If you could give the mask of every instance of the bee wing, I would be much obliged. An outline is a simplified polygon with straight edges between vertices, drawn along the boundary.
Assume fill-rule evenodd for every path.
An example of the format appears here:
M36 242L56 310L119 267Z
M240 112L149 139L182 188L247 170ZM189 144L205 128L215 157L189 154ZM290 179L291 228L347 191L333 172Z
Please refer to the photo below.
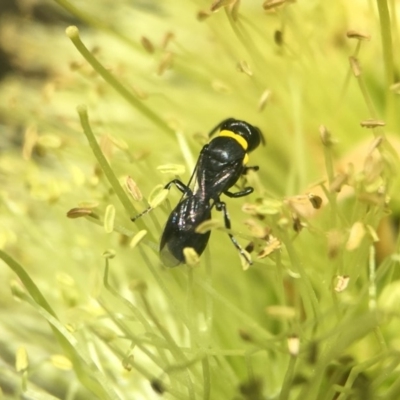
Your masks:
M199 167L201 171L203 161L204 163L205 156L207 149L208 145L205 145L202 149L200 153L195 166L193 170L190 178L188 182L187 187L189 187L193 194L201 184L197 179L198 175ZM186 196L187 195L183 194L180 201L182 201Z

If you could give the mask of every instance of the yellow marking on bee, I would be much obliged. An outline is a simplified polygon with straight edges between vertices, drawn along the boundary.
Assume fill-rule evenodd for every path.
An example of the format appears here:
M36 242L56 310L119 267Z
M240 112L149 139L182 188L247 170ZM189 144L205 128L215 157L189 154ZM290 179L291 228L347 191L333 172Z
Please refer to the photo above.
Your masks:
M240 135L228 130L223 130L218 134L221 136L228 137L232 138L238 142L241 147L245 150L247 150L248 146L248 144L246 140L241 136ZM247 164L249 159L249 157L247 153L246 153L244 158L243 161L243 165Z
M232 138L238 142L241 147L245 150L247 150L248 146L248 144L246 140L241 136L240 135L228 130L223 130L218 134L221 136L228 137ZM243 160L243 165L247 164L249 160L249 157L247 152Z
M246 140L241 136L240 135L228 130L223 130L218 134L221 136L230 137L234 139L242 146L244 150L247 150L248 146L248 144Z

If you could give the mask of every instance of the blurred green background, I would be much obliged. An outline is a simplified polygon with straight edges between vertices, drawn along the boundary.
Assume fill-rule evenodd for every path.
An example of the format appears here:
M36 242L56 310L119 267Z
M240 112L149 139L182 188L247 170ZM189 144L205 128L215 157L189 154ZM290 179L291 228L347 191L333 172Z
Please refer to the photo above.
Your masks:
M162 397L170 399L396 399L400 397L398 320L399 252L397 235L399 202L399 56L399 1L220 1L87 1L3 0L0 7L0 256L5 262L0 263L0 389L4 399L149 399ZM261 128L267 143L250 155L250 165L260 165L260 171L245 178L256 190L248 198L226 199L234 232L242 246L254 243L253 264L246 272L225 231L215 230L198 267L164 268L158 259L158 241L169 213L181 196L173 188L164 204L134 223L89 146L76 107L83 104L87 107L90 125L100 147L136 214L144 210L158 189L177 176L186 182L210 130L227 116L242 119ZM129 176L136 182L145 199L137 202L125 187ZM66 213L75 207L92 215L71 220ZM163 173L157 166L182 165L183 173ZM147 234L138 246L129 245L136 232L146 229ZM323 202L317 211L309 198L310 192ZM77 33L92 59L79 48ZM214 212L213 218L222 220L220 213ZM115 222L109 212L115 209Z

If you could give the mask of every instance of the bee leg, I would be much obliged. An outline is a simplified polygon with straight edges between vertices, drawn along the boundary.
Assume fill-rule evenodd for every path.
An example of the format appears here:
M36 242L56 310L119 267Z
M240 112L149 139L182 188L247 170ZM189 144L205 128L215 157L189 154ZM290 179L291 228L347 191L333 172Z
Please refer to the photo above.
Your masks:
M164 188L165 189L169 190L172 185L175 185L184 195L188 195L192 194L192 192L190 188L179 180L175 179L166 184ZM139 218L146 214L152 210L152 209L151 205L143 211L137 215L131 218L131 221L134 222Z
M216 206L217 211L222 211L223 213L224 218L225 228L230 230L231 228L231 223L229 215L226 206L226 204L218 199L215 203L215 208ZM247 261L247 263L251 265L252 261L251 260L237 241L235 237L229 232L228 233L228 234L233 244L239 252L243 258Z
M242 197L248 195L254 191L254 188L252 187L247 187L242 190L234 193L227 191L223 192L225 195L231 198L237 198Z
M174 185L185 195L189 195L192 193L190 188L179 180L177 179L175 179L166 184L164 188L165 189L169 190L172 185Z
M243 188L244 184L246 181L246 177L245 177L248 172L248 171L252 170L253 171L257 171L259 170L259 166L244 166L242 170L241 175L244 176L240 185L237 182L234 187ZM227 194L228 196L230 195L228 194ZM247 189L246 187L245 190ZM247 192L250 193L252 192ZM236 196L239 197L241 196Z

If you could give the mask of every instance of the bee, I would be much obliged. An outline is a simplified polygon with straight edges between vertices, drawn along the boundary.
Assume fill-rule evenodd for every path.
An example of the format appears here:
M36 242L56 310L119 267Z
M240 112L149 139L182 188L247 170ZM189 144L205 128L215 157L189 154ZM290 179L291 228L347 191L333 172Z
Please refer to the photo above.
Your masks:
M256 149L264 139L260 129L244 121L228 118L217 125L210 133L210 137L218 130L219 134L203 147L198 158L195 168L187 185L176 179L172 180L164 188L169 190L174 184L182 193L182 198L171 213L166 223L160 242L160 257L163 264L167 267L174 267L185 262L184 248L193 248L198 255L202 254L207 245L211 232L199 233L195 230L202 222L211 219L211 212L213 208L223 213L224 223L232 243L250 265L251 261L234 236L230 233L231 223L225 202L220 199L222 194L232 198L238 198L249 195L254 190L251 186L235 192L229 191L248 170L258 170L258 166L247 166L249 158L249 153Z

